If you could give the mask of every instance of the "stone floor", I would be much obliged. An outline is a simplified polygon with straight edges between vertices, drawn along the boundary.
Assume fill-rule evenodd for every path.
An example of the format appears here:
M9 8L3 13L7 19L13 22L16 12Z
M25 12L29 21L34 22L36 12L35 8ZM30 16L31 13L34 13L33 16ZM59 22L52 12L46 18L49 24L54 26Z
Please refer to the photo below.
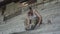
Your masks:
M7 24L0 25L0 34L9 34L13 33L18 34L60 34L60 3L53 3L55 4L51 3L46 3L44 7L44 10L40 10L40 6L41 8L40 4L37 9L42 16L43 18L43 24L37 29L30 31L25 31L24 26L24 19L26 18L24 18L26 14L19 15L15 17L10 19L6 22ZM53 22L50 24L47 23L48 18Z

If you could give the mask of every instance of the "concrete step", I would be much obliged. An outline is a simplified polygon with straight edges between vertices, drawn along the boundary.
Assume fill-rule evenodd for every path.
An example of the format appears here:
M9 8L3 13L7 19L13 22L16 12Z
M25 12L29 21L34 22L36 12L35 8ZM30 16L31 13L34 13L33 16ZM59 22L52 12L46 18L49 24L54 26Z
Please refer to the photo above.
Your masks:
M52 31L54 32L50 31L52 32L35 32L33 33L29 32L23 33L25 32L21 33L12 33L15 34L60 34L60 31Z
M58 34L60 33L60 28L59 27L55 25L51 25L50 23L50 25L44 24L46 25L41 25L41 27L40 28L36 30L27 31L21 32L16 32L11 34L52 34L57 33L55 34L59 33ZM57 23L57 25L58 25L58 24ZM60 25L59 24L59 26L60 26Z
M8 20L6 24L2 25L0 25L0 32L4 34L15 33L16 32L21 32L25 31L24 26L24 21L25 15L23 14L24 15L19 15L15 17ZM32 33L34 34L35 31L36 33L36 34L40 34L40 30L42 32L49 31L48 33L45 34L48 34L49 32L52 33L50 31L56 31L56 29L58 33L60 30L59 31L60 27L60 23L55 24L57 23L55 22L52 22L52 24L45 24L45 22L46 22L44 18L48 15L50 15L54 13L54 14L58 12L59 13L60 12L60 8L57 8L57 6L55 6L56 8L55 10L53 5L53 9L50 9L46 8L46 10L39 10L39 9L37 10L41 12L39 12L42 16L44 21L44 25L43 23L40 28L37 29L39 30L34 30L29 32L31 33L29 33L26 32L21 34L32 34L31 32L34 32ZM57 19L53 20L55 21ZM17 33L19 34L21 33ZM44 34L43 32L42 34ZM60 7L60 6L59 5L59 7ZM37 31L38 32L36 32L36 31Z

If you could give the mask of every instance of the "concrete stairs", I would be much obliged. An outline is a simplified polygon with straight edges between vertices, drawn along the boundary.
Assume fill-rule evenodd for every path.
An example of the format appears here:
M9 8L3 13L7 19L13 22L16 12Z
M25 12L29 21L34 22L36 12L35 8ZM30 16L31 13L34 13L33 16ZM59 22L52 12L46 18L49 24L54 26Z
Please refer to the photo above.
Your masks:
M59 22L60 18L59 20L60 16L59 17L60 13L59 15L60 11L60 3L56 4L51 4L53 3L49 4L50 5L46 4L44 7L46 8L43 10L38 9L42 6L39 5L37 9L42 16L43 18L43 24L37 29L30 31L25 31L24 22L25 16L26 18L26 13L21 15L19 15L6 21L6 24L0 25L0 34L13 34L11 33L20 34L59 34L60 30L60 20ZM52 19L52 17L47 17L47 16L51 16L52 15L57 18L53 18L52 24L48 24L47 21L48 18L50 18L51 21ZM57 13L58 17L56 15ZM57 20L56 21L56 19L57 19Z

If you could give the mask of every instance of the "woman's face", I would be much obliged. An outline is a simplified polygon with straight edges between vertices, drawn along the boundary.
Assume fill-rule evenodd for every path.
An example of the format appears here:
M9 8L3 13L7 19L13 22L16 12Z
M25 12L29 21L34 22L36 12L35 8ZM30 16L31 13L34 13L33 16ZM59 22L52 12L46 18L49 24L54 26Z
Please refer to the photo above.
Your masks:
M33 15L33 11L32 8L29 8L28 16L32 16Z
M34 15L33 14L33 10L30 10L28 14L30 16Z

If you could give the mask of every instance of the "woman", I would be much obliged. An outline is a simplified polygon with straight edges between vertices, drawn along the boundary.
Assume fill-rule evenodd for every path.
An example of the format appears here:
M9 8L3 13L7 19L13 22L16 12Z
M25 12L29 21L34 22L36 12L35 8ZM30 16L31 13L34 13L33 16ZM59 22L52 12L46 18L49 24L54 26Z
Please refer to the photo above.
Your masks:
M34 10L30 7L29 8L29 12L28 12L25 24L26 26L26 30L33 30L35 27L40 25L41 23L42 25L42 17L43 16L39 15L38 11Z

